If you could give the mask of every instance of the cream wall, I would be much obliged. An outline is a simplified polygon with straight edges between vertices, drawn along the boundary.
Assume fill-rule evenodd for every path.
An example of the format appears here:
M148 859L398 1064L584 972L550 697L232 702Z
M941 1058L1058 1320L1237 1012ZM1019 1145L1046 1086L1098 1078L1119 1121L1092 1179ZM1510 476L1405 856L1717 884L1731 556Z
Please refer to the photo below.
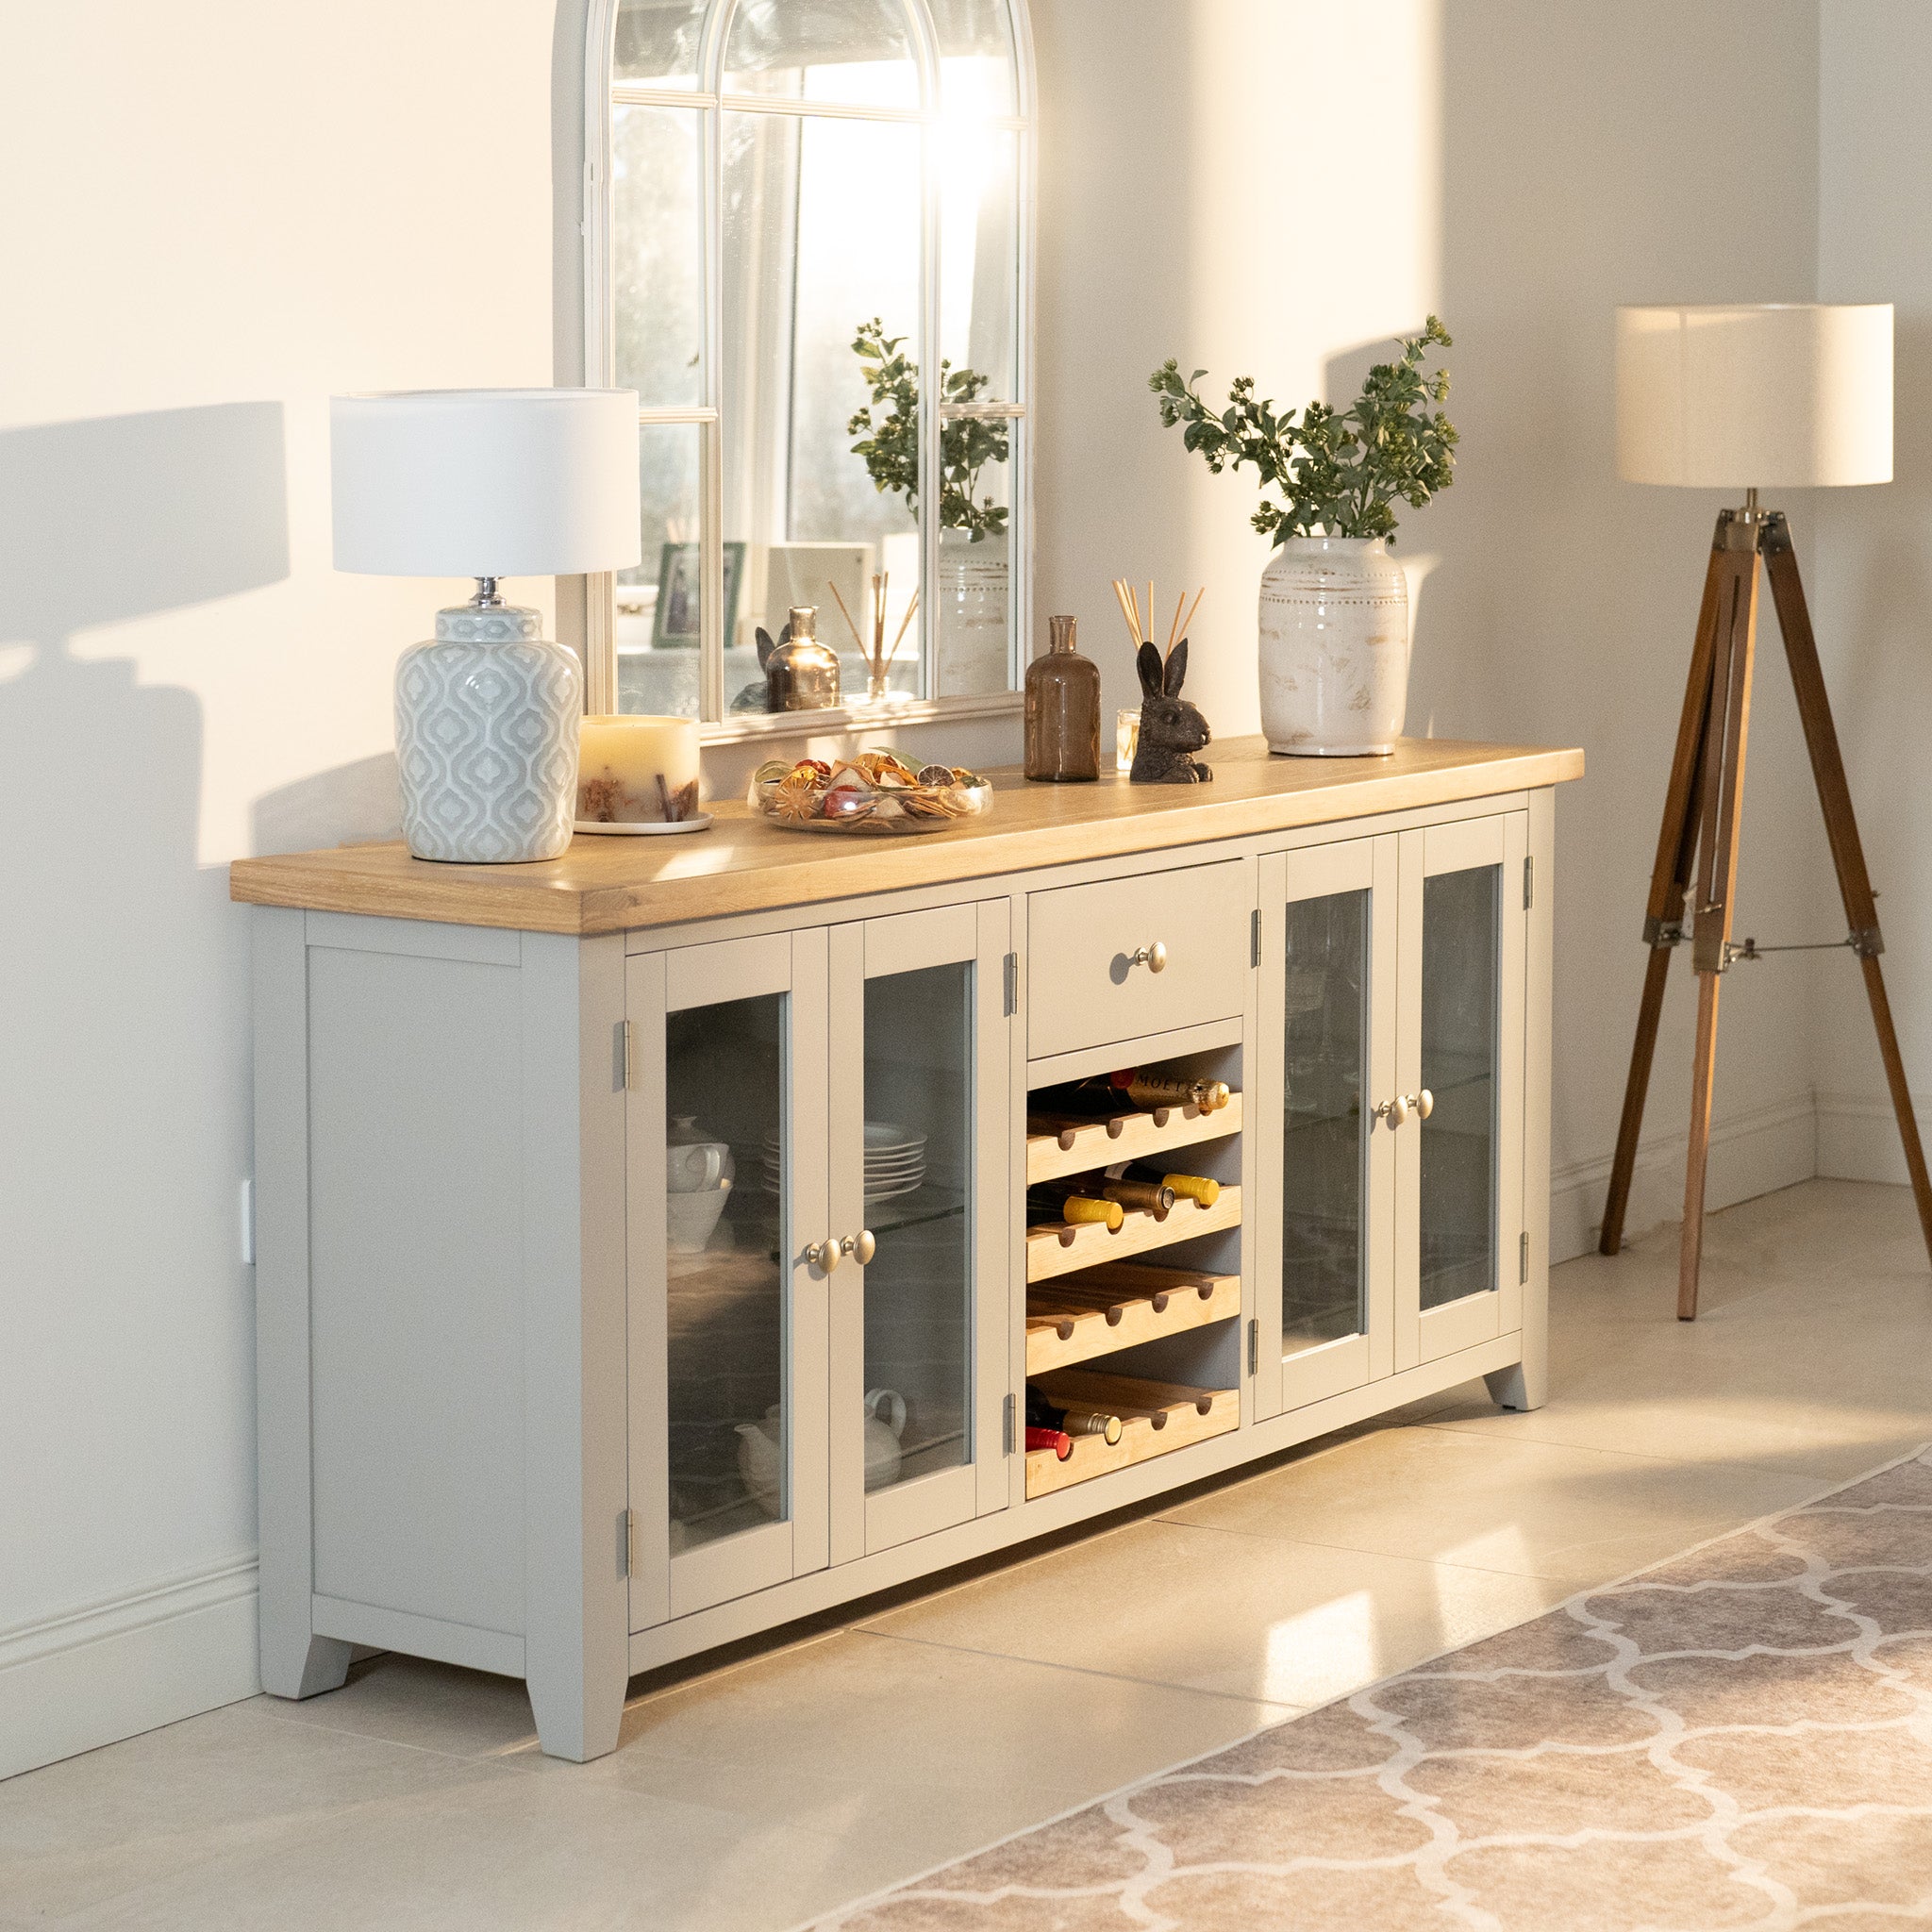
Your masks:
M327 564L325 395L340 388L544 382L552 373L551 0L336 0L327 18L228 0L171 12L113 1L1 11L0 248L10 288L0 418L0 1772L248 1692L253 1680L251 1283L238 1253L238 1191L249 1159L244 921L225 901L225 861L379 829L393 654L423 630L441 587L335 576ZM1642 953L1635 937L1712 502L1609 481L1608 307L1619 298L1808 294L1818 254L1816 7L1774 0L1746 37L1715 7L1552 8L1530 1L1036 0L1042 96L1038 615L1074 610L1116 704L1133 693L1107 580L1117 571L1207 585L1192 691L1224 735L1254 725L1252 488L1208 473L1158 427L1143 378L1169 353L1288 398L1354 390L1374 342L1438 305L1452 325L1464 481L1404 531L1403 555L1441 559L1422 596L1412 729L1584 742L1592 774L1561 804L1557 1147L1566 1245L1580 1245L1602 1187ZM1811 1171L1804 980L1792 974L1740 988L1726 1008L1718 1190L1737 1193ZM1823 860L1799 796L1788 699L1765 680L1744 891L1747 922L1795 919L1777 859ZM1688 1043L1681 993L1666 1035L1647 1214L1669 1210Z
M1880 488L1814 492L1805 510L1818 529L1814 616L1870 870L1879 892L1889 989L1923 1131L1932 1132L1932 780L1923 753L1924 722L1932 710L1932 129L1925 113L1922 80L1932 58L1932 13L1913 0L1829 0L1822 42L1820 295L1824 299L1895 303L1895 482ZM1813 1050L1819 1099L1821 1172L1903 1181L1905 1170L1867 1009L1852 962L1834 958L1820 983ZM1820 938L1843 932L1842 914L1827 877L1816 915Z
M225 902L225 863L235 855L345 838L385 816L380 785L354 768L391 745L390 671L397 647L425 632L442 586L336 576L329 567L325 397L335 390L550 380L549 8L542 0L333 0L323 21L311 10L213 0L184 9L104 0L100 4L1 8L0 254L7 294L0 380L0 1773L253 1690L253 1282L239 1255L239 1191L249 1163L244 918Z

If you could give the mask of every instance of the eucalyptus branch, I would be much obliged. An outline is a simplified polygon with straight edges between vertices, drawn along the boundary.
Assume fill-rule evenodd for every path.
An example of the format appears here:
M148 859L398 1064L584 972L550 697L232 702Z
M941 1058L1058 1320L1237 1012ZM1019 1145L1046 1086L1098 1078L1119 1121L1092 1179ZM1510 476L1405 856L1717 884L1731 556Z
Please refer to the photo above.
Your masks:
M919 479L918 425L919 368L903 351L904 338L886 338L880 319L860 325L852 342L870 391L870 404L849 419L848 433L859 438L851 450L862 458L877 491L905 494L909 514L917 516ZM1008 511L990 495L975 501L979 473L988 462L1005 463L1010 452L1009 429L1002 418L952 417L941 422L941 526L969 530L974 542L1005 531ZM956 369L941 359L939 395L943 403L969 404L980 400L991 378L970 368Z
M1235 377L1224 410L1214 411L1197 390L1204 369L1183 378L1173 358L1149 378L1164 426L1184 425L1184 446L1202 455L1211 472L1252 465L1261 478L1264 494L1251 522L1277 543L1291 536L1391 537L1396 529L1395 501L1419 508L1452 483L1457 434L1444 414L1426 406L1445 401L1450 388L1446 367L1424 373L1422 365L1430 348L1454 345L1439 319L1432 314L1420 336L1401 339L1399 359L1372 367L1357 399L1343 412L1319 402L1308 403L1298 425L1292 410L1278 414L1272 401L1255 398L1253 377ZM1278 504L1264 493L1278 491Z

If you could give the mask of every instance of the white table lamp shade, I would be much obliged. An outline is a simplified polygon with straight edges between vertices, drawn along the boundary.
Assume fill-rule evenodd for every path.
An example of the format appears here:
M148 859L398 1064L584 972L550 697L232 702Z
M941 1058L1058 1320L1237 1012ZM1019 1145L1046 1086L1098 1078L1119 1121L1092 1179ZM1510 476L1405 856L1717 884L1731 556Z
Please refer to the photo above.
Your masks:
M332 500L335 567L347 572L394 575L496 577L577 574L625 568L641 560L637 394L630 391L558 389L425 391L338 396L331 399Z
M1632 482L1735 490L1873 484L1890 481L1892 474L1892 306L1878 304L1623 307L1616 310L1617 439L1619 475Z

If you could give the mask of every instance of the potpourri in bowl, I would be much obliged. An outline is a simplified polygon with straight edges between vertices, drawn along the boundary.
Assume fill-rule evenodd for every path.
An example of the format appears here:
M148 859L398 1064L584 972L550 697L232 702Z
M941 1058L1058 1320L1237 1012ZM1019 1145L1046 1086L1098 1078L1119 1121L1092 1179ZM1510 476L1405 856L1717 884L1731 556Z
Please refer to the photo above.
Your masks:
M993 790L986 780L966 770L937 764L914 766L891 750L867 750L847 760L769 760L753 774L747 803L770 822L785 829L881 835L919 834L941 830L961 820L981 816L991 808Z

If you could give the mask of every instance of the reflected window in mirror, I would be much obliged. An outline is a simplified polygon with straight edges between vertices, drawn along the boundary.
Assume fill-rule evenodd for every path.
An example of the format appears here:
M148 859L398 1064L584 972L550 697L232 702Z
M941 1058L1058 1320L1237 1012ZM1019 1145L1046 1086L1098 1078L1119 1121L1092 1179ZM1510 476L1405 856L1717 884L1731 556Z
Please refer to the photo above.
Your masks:
M1032 86L1024 0L597 0L591 8L587 380L638 389L643 558L613 579L592 579L586 626L591 709L688 715L753 731L768 710L760 642L784 642L791 610L811 608L817 638L839 654L842 708L867 722L1008 701L1023 675L1027 609L1027 361Z

